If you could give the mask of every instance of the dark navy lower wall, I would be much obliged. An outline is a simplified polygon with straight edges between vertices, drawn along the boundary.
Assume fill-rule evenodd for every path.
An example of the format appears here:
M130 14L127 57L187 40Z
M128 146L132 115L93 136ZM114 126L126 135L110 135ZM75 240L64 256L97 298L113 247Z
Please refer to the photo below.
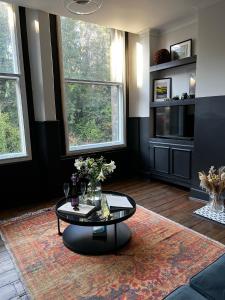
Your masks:
M130 155L131 160L130 163L132 165L133 171L135 174L139 174L149 175L150 165L149 148L150 126L150 118L148 117L132 117L128 118L128 147Z
M0 185L1 189L0 198L0 208L4 207L19 206L25 203L29 203L38 202L63 195L63 182L70 180L71 175L74 171L74 160L79 156L61 156L61 142L60 125L58 121L48 121L44 122L35 122L33 130L35 135L35 149L33 149L34 154L31 161L8 164L0 164ZM98 157L102 155L108 160L106 161L114 160L117 167L115 171L109 180L133 176L135 172L130 158L130 152L127 147L108 151L104 151L96 153L90 153L84 156Z
M195 111L195 137L193 157L192 178L191 197L203 199L208 199L208 195L202 191L199 185L198 172L202 170L207 171L213 165L217 168L225 164L225 96L219 96L217 97L212 97L200 98L196 100Z

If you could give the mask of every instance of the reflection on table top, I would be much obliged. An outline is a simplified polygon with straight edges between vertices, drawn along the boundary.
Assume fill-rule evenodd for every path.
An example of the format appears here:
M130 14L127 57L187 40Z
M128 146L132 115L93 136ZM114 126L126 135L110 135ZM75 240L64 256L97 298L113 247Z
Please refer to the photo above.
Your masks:
M136 204L134 200L129 196L121 193L108 191L102 193L102 199L100 205L93 210L90 214L85 217L74 214L71 214L57 211L57 208L64 204L67 200L65 198L60 200L56 205L56 213L58 218L68 223L83 226L97 226L108 225L118 223L129 218L135 213L136 209ZM114 208L109 210L106 200L105 194L109 194L121 196L125 196L131 204L133 208Z

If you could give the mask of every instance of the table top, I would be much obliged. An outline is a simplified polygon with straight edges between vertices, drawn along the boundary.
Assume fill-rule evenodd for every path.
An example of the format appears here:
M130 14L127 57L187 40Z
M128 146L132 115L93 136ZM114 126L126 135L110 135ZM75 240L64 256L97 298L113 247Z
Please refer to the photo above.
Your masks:
M129 218L135 213L136 209L136 204L134 200L129 196L125 194L117 192L109 191L105 191L101 192L104 194L108 194L121 196L125 196L131 204L133 208L126 208L110 211L110 217L106 219L102 216L101 209L95 208L89 215L85 217L74 214L67 213L58 211L57 209L66 202L66 199L64 198L58 201L56 205L56 214L58 218L70 224L78 225L83 226L101 226L114 224L119 223Z

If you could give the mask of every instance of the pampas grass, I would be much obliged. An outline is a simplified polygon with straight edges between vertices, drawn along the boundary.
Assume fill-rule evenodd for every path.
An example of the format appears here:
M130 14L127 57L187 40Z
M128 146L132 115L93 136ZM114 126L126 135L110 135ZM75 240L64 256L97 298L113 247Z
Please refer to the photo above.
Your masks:
M211 166L207 175L204 171L198 172L199 177L200 181L200 186L209 193L212 193L220 195L225 189L225 166L220 167L217 171L214 166Z

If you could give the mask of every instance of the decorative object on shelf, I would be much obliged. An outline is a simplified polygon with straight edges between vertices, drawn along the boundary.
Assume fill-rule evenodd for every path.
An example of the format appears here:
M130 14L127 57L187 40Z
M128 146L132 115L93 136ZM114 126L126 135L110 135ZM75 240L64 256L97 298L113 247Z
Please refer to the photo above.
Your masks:
M154 101L163 101L167 98L171 98L172 78L164 78L162 79L155 79L153 82L153 86L154 98L153 96Z
M86 180L87 184L86 198L97 206L100 205L101 195L101 182L103 182L110 173L113 173L116 168L114 160L109 163L107 163L105 159L102 155L100 158L89 158L89 157L85 159L82 158L76 159L74 165L76 169L76 175L83 180Z
M150 72L152 73L165 70L169 70L175 68L184 66L192 64L196 64L197 58L197 56L195 55L187 58L174 60L173 60L164 64L152 65L150 67Z
M177 95L173 97L172 100L180 100L179 96Z
M171 60L183 59L184 58L191 57L192 55L192 39L191 39L184 41L170 46L170 50Z
M188 99L188 95L185 91L185 93L182 93L181 97L181 101L182 100Z
M208 205L211 210L217 212L224 212L224 202L223 195L222 195L225 190L225 166L220 167L217 171L214 167L213 165L209 170L208 175L204 172L203 171L198 173L200 181L200 185L203 189L207 191L209 195L210 201Z
M194 74L190 74L189 83L189 95L192 96L194 95L195 97L196 83L196 75Z
M171 60L170 54L168 50L166 49L161 49L157 51L156 51L153 56L153 60L154 64L160 64L168 62Z
M102 7L103 0L65 0L65 6L68 11L74 14L81 15L87 15L91 14L95 12Z

